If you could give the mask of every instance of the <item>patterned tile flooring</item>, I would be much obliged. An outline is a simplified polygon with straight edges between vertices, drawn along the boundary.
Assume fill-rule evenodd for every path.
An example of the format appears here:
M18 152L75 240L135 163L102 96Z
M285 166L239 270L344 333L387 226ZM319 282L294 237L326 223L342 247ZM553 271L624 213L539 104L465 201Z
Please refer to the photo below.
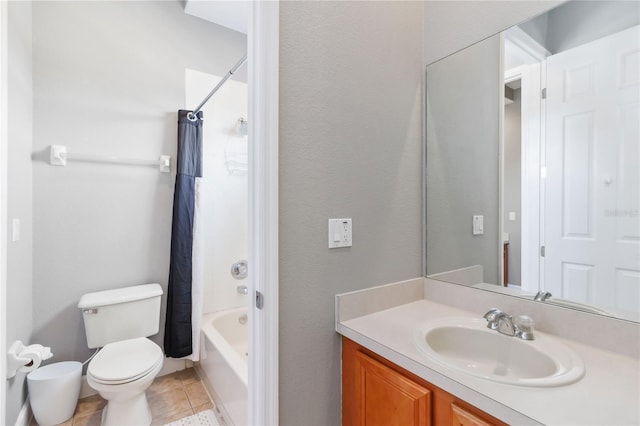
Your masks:
M175 373L156 378L146 392L153 418L152 425L164 425L179 419L184 418L205 410L213 408L211 400L202 382L193 368L189 368ZM60 426L99 426L103 407L107 404L98 394L79 400L74 416ZM31 425L37 425L33 419Z

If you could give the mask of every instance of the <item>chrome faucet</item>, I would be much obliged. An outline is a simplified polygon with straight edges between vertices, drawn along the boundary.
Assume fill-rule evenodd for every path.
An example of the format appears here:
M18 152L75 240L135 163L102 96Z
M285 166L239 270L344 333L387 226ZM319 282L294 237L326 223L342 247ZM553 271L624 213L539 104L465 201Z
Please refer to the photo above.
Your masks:
M487 327L500 333L509 336L513 336L525 340L534 340L534 336L533 332L534 322L532 318L523 315L515 317L515 320L509 315L496 308L492 308L483 316L487 321Z
M543 291L538 291L534 297L534 301L537 301L544 302L552 296L553 295L549 292Z
M238 287L237 285L237 293L247 295L248 293L248 287L243 285L239 285Z
M498 320L506 314L500 310L496 308L491 308L484 316L484 317L487 321L487 327L493 330L497 330L498 326Z

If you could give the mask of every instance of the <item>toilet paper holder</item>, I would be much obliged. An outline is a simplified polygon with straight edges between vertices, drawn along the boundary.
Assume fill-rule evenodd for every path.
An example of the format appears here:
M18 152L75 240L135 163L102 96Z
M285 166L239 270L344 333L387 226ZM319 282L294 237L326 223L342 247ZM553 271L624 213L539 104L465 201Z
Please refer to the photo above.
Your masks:
M28 372L33 370L39 366L41 361L51 358L53 355L49 347L45 347L38 344L34 344L26 346L20 341L13 342L8 351L7 362L7 379L14 377L18 371L24 372Z

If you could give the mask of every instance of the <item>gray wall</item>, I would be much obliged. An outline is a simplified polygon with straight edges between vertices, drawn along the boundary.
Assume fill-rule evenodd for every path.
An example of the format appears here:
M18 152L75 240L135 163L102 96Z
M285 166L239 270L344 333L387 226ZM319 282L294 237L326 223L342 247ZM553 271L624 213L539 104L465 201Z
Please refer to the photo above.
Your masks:
M480 264L484 266L484 281L491 283L498 283L499 206L498 202L499 142L500 38L494 36L428 66L426 73L426 115L427 119L426 178L427 216L426 245L427 275ZM472 235L472 215L484 215L484 235Z
M526 22L517 25L553 54L566 50L640 24L640 2L624 0L596 0L580 1L576 0L564 4L552 10Z
M8 225L7 260L7 321L6 328L7 349L14 340L20 340L25 344L31 344L32 322L32 169L30 156L32 139L32 71L31 2L8 2L8 103L7 212ZM14 424L26 396L26 382L24 373L18 373L16 377L0 385L6 386L6 419L0 419L1 424ZM21 224L20 241L11 242L11 223L13 219L19 219Z
M339 425L341 419L340 340L334 329L334 296L338 293L420 276L422 252L421 212L422 104L422 2L282 2L280 6L280 127L279 183L280 309L280 425ZM327 245L327 218L353 217L353 247L328 250Z
M563 1L556 1L524 0L520 1L506 0L488 0L484 1L466 0L457 1L443 0L429 0L424 2L424 63L429 64L471 44L495 34L511 26L535 16L563 3Z
M588 1L575 1L569 2L549 12L547 31L547 49L554 54L623 30L639 24L640 20L640 2L623 0L619 1L596 1L590 0Z
M521 90L517 88L514 92L514 103L505 106L504 125L504 169L503 192L503 212L504 232L509 233L508 284L521 285L521 156ZM515 221L509 220L509 212L515 212Z
M84 360L89 356L80 312L75 306L83 293L158 281L166 290L174 175L162 174L155 168L71 162L64 168L47 165L48 145L65 144L71 153L110 155L138 158L154 158L164 152L175 156L177 109L185 107L185 67L223 76L246 50L246 36L185 14L179 1L151 2L39 2L34 5L33 25L34 65L34 207L34 340L52 347L56 360ZM153 340L162 343L162 332Z
M549 13L545 13L525 22L518 24L518 26L542 46L547 46L547 33L549 17L550 11Z

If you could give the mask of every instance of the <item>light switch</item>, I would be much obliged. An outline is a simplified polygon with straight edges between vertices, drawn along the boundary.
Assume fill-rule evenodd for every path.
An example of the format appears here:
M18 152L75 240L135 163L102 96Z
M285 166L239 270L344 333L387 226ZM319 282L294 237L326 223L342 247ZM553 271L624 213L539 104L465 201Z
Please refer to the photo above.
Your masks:
M509 220L511 221L515 221L516 219L516 213L514 212L509 212Z
M475 235L482 235L483 233L483 216L481 215L474 215L472 218L472 224L473 222L472 230L472 234Z
M343 219L329 219L328 224L328 228L329 242L328 247L331 248L348 247L352 246L352 218L345 218Z
M335 243L337 243L341 241L341 234L339 225L331 223L333 224L329 225L334 229L332 231L333 237L331 241L332 241Z

